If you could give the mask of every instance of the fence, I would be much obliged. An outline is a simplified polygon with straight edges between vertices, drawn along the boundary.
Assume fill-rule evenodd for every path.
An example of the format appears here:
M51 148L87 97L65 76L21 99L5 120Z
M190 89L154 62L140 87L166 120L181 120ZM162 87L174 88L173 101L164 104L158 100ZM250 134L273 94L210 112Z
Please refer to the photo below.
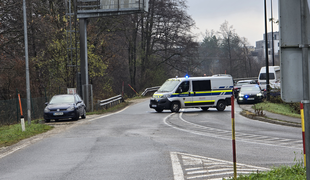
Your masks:
M20 119L20 111L18 99L16 98L17 99L5 100L1 100L0 103L0 125L7 125L12 124L19 123ZM38 98L31 98L31 119L38 119L43 118L43 111L45 107L46 97L42 97ZM25 121L27 121L28 114L27 113L27 99L23 98L21 100L23 114L25 118Z

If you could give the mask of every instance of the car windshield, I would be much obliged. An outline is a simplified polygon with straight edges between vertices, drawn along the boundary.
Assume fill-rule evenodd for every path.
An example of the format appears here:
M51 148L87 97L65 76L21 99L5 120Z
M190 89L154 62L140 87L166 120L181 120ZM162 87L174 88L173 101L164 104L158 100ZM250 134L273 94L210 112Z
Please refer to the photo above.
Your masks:
M54 96L51 100L49 104L70 104L74 103L74 96L70 95L66 96Z
M259 87L257 86L242 86L241 89L241 91L260 91Z
M170 79L166 81L158 90L158 92L170 92L175 89L175 88L180 82L180 80L174 79Z

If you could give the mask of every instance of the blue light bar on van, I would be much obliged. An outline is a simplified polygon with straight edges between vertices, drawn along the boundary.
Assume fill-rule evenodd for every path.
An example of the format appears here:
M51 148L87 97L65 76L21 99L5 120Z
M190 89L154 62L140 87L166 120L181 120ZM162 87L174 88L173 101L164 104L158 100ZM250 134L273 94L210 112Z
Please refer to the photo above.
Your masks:
M187 79L190 77L187 75L184 77Z

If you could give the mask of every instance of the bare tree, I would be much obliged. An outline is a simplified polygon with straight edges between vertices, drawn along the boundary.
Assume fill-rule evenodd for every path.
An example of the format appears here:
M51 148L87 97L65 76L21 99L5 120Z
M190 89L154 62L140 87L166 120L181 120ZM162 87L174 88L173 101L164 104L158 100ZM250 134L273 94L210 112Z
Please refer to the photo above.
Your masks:
M257 62L255 61L248 48L248 43L245 38L241 38L229 24L226 20L220 27L220 29L216 34L214 31L208 32L207 30L204 39L200 47L200 59L204 68L208 71L205 71L210 74L221 73L226 73L230 74L234 77L248 77L253 75L256 71Z

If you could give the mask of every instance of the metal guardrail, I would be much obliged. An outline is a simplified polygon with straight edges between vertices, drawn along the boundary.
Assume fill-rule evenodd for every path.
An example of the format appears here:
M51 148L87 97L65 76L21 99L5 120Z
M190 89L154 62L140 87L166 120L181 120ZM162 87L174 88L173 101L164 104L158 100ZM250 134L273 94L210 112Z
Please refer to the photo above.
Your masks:
M140 95L145 96L145 94L149 92L158 90L160 87L161 86L158 86L154 87L146 88L145 91Z
M102 107L103 106L106 108L108 108L118 104L124 101L122 96L121 94L104 100L99 101L99 105Z

